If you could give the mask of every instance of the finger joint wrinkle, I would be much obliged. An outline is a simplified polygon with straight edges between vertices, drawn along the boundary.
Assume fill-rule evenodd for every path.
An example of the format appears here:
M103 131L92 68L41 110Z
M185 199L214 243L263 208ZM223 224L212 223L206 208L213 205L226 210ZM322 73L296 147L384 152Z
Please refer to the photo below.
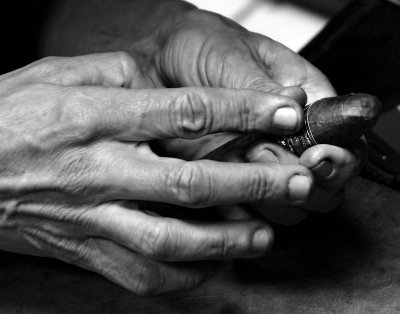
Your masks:
M6 228L11 228L15 227L16 223L15 217L18 212L20 204L18 200L14 199L4 201L0 201L0 227L1 229Z

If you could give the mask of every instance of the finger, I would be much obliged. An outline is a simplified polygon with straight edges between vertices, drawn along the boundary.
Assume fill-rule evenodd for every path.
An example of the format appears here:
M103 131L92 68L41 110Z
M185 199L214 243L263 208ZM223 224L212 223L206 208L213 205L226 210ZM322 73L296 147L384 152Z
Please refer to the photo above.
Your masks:
M175 139L162 140L157 143L168 156L189 160L194 160L199 159L212 151L240 135L234 133L222 132L214 134L207 135L197 139ZM280 89L279 94L293 98L300 105L305 104L307 97L303 90L297 87L279 87ZM233 160L223 160L226 161L234 161Z
M312 175L305 167L298 165L289 165L250 163L243 164L205 160L186 162L177 159L161 158L155 155L151 157L147 154L136 154L134 159L132 159L133 150L128 149L124 151L124 158L112 144L109 148L97 151L99 161L98 165L102 170L96 180L102 184L99 188L111 191L113 199L131 199L160 202L195 208L257 202L262 202L297 205L302 204L306 201L313 183Z
M98 85L115 87L138 88L149 88L153 87L151 80L143 74L139 66L134 59L124 52L111 52L79 56L75 57L47 57L1 77L1 79L6 79L7 86L34 83L51 83L55 84L79 86L84 85Z
M304 59L284 46L265 37L253 34L257 38L256 43L259 41L256 55L246 54L239 54L233 49L234 53L225 58L223 62L228 62L232 58L233 67L225 66L228 72L220 81L204 80L211 86L217 86L254 89L284 95L293 98L300 104L305 104L307 100L311 103L322 98L336 95L337 94L327 78L317 69ZM173 155L179 157L184 152L183 157L190 160L193 155L196 159L200 156L203 156L210 152L217 147L229 141L231 136L225 139L225 142L213 143L213 141L209 141L204 145L198 146L194 142L171 140L167 143L163 142L159 143L167 152L172 145L172 151ZM199 84L198 82L193 82L189 81L183 83L194 85ZM196 153L196 147L201 147L201 152ZM235 69L235 73L229 73L230 68ZM259 60L260 56L264 56L263 60ZM255 43L251 41L251 46Z
M265 52L261 53L259 50L254 56L251 52L245 53L238 53L238 48L234 47L231 54L224 54L225 57L223 62L228 64L223 69L229 73L223 75L221 79L215 82L212 80L213 76L211 76L211 80L204 80L209 86L258 90L261 91L291 97L297 101L302 105L306 103L307 97L306 93L301 87L302 80L297 79L299 75L304 80L304 67L299 70L295 69L289 73L286 71L282 74L282 69L288 69L289 66L294 68L299 67L299 63L303 66L303 59L293 52L290 53L285 60L278 61L277 55L271 56ZM271 42L273 46L279 45L280 49L280 53L286 54L289 49L264 37L263 38ZM265 55L266 59L260 58L260 55ZM232 62L232 66L228 65Z
M326 187L333 188L339 188L343 186L357 174L361 168L365 160L366 152L365 145L360 141L353 145L350 149L346 149L330 145L318 145L306 150L300 158L300 163L310 169L316 177L318 183Z
M304 75L301 75L304 71L302 58L293 52L287 53L290 50L278 43L274 43L272 46L279 46L280 53L286 56L285 60L278 60L282 55L273 55L259 52L254 57L249 54L244 55L239 59L237 58L233 68L236 75L224 76L227 81L222 83L222 87L244 88L251 89L287 96L292 98L302 105L306 104L307 100L307 95L305 91L301 86L303 81L298 78L305 79ZM237 73L241 74L241 79L230 82L230 77L237 77ZM292 67L292 71L288 72L288 66ZM260 55L265 55L264 59L260 59ZM300 63L301 68L297 69Z
M169 263L162 263L149 259L129 250L128 249L113 242L103 239L96 239L90 243L91 257L89 262L87 268L100 274L112 281L124 287L138 295L145 296L154 295L171 291L194 288L213 277L218 271L220 265L216 262Z
M255 143L249 147L245 156L245 160L248 162L274 163L289 164L298 164L298 157L292 154L277 144L263 140ZM266 204L253 204L253 208L269 221L275 223L288 226L297 224L307 217L307 212L304 208L291 206L279 205L281 206ZM313 198L313 193L310 193L309 198ZM308 199L304 207L309 202ZM313 189L314 192L315 187Z
M155 294L174 290L194 288L215 275L222 265L215 262L203 262L174 264L168 263L160 263L146 258L120 245L102 237L98 238L85 235L89 232L88 223L84 222L85 230L77 225L77 220L71 226L68 222L58 223L54 221L47 221L44 227L39 223L39 229L34 226L24 226L22 232L25 237L33 247L41 249L39 256L52 257L98 273L137 294L144 295ZM82 231L77 233L71 233L72 230L66 230L70 227ZM85 220L85 215L89 210L79 217L79 221Z
M284 164L297 164L301 161L299 158L277 144L264 141L259 141L251 146L248 150L245 158L247 162L278 162ZM343 196L343 192L339 189L329 189L319 184L315 184L306 203L302 207L307 210L322 212L327 212L336 208L342 200ZM293 223L301 220L304 215L303 209L288 207L284 208L277 206L273 208L268 206L264 216L271 221L283 224L293 224ZM322 166L320 166L319 171L314 171L314 175L318 175L322 174L326 171L324 161Z
M360 170L365 161L366 155L366 146L362 141L358 141L352 145L350 149L346 149L330 145L318 145L311 148L304 152L300 158L292 154L277 144L264 141L260 141L250 146L247 152L245 159L249 162L277 162L285 164L302 164L310 169L317 179L317 183L324 187L337 189L340 188L355 176Z
M161 263L151 260L136 253L118 244L106 239L92 237L84 239L73 238L67 239L59 239L52 237L54 243L47 241L46 246L42 249L52 252L58 252L56 257L64 261L95 272L138 295L153 295L176 290L195 288L207 280L212 278L218 271L220 265L215 262L203 262L179 264ZM59 243L68 243L65 245L61 248ZM35 237L47 236L43 234Z
M270 141L264 140L260 140L251 145L247 150L245 157L246 162L258 162L267 163L269 162L285 164L293 164L291 165L299 164L299 158L278 144Z
M250 220L256 222L261 223L259 224L264 225L267 223L264 216L258 212L252 207L248 205L242 204L241 205L221 206L216 207L218 214L225 220L241 221L241 222ZM256 257L258 253L254 253L247 256L243 256L240 258L252 258ZM273 246L274 240L273 236L270 241L269 248Z
M122 269L118 269L120 267L120 259L114 258L114 271L110 274L101 267L97 268L97 272L103 272L105 277L123 286L138 295L143 296L150 296L169 292L196 288L216 275L222 268L220 264L216 262L199 262L183 263L179 264L175 263L162 263L151 261L137 254L136 259L132 261L132 253L125 258L125 264ZM113 273L118 272L117 276ZM130 251L125 254L128 255Z
M171 218L150 216L139 210L135 204L129 206L125 205L106 207L93 214L91 220L95 221L93 231L96 235L108 238L121 244L153 260L164 261L224 260L233 258L264 255L272 243L273 233L269 226L259 221L227 221L211 223L205 223L187 222Z
M230 42L228 43L222 42L221 47L231 47L227 50L219 51L218 48L214 48L214 54L223 56L223 60L216 59L215 69L210 67L205 71L200 71L199 82L192 77L181 73L182 79L181 84L186 86L203 85L215 87L242 88L252 89L284 95L291 97L297 100L304 99L306 94L309 102L313 102L319 99L336 95L336 93L329 81L320 71L299 55L283 45L271 39L259 34L248 32L244 48L243 42L235 43ZM219 63L224 64L222 75L216 69L220 69ZM289 91L285 90L288 86L291 90Z
M246 82L246 81L240 82L245 88L257 90L266 92L285 96L290 97L294 99L301 105L305 105L307 101L307 95L304 89L299 86L294 85L297 81L293 82L289 81L285 81L281 83L275 79L271 75L268 70L263 69L262 65L252 70L250 75L246 75L245 78L250 81ZM241 61L243 68L247 67L246 70L242 70L242 72L248 70L249 66L247 62ZM235 88L244 88L239 85ZM256 66L252 60L252 66Z
M247 90L239 90L196 88L137 90L110 88L106 89L98 87L81 87L64 90L69 96L64 107L65 117L69 119L79 117L82 125L87 131L90 126L96 135L108 136L126 141L143 141L164 138L198 138L208 134L228 131L241 132L261 132L287 134L300 128L303 113L301 108L296 101L288 97Z
M335 96L337 93L325 75L305 59L280 43L272 40L261 35L253 33L253 44L264 66L264 71L271 80L283 86L296 86L300 87L306 92L309 104L322 98Z

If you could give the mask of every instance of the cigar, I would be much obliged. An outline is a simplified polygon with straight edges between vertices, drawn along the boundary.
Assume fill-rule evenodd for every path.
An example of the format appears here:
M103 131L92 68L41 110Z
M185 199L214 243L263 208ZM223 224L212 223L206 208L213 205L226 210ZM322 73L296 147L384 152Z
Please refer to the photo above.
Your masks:
M252 143L262 139L266 139L279 144L294 154L299 156L307 149L315 145L322 144L329 144L344 147L348 146L371 129L377 120L381 111L381 102L377 97L367 94L359 93L321 99L304 107L304 126L299 132L293 135L285 136L268 136L261 134L250 134L242 135L226 143L205 155L202 159L222 160L224 155L235 150L240 150L244 152Z

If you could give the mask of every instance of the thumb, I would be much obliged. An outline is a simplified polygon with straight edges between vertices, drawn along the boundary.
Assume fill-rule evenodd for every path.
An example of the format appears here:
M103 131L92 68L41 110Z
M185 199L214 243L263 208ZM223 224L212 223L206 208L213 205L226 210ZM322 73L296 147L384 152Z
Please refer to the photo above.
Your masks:
M293 99L299 104L303 106L307 103L307 95L305 91L300 87L296 86L291 86L287 87L284 87L278 88L275 92L280 95L287 96Z
M307 102L307 95L303 88L296 86L285 86L278 83L274 81L267 76L263 75L259 78L251 81L247 86L248 89L253 89L269 93L282 95L287 96L295 100L301 105L305 105Z

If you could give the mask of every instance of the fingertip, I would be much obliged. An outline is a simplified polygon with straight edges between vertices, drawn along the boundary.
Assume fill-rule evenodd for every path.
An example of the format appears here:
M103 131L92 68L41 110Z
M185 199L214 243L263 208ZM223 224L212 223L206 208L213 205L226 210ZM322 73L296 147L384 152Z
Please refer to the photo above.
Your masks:
M288 107L281 107L276 110L273 116L273 122L275 126L283 131L295 131L299 129L301 117L296 109L292 107L286 106Z
M363 157L362 157L364 149L360 143L358 144L354 144L358 147L353 146L350 148L344 148L332 145L324 144L317 145L308 149L304 152L300 158L300 163L310 169L313 168L322 162L326 160L330 161L335 168L338 167L353 165L358 164Z
M271 162L285 164L298 164L299 160L298 157L291 153L289 151L278 144L263 140L257 142L250 146L246 152L245 159L246 162L265 162L263 163Z
M242 108L240 112L241 118L241 130L247 131L254 130L258 132L277 134L292 134L299 130L303 124L304 113L300 103L296 99L283 95L278 92L261 92L245 90L243 93L244 97L243 102L248 113L244 116Z
M274 234L271 228L267 226L264 226L263 228L256 230L256 231L253 236L252 243L252 250L256 253L264 253L268 252L271 248L274 241Z
M326 158L327 152L326 146L327 145L323 144L321 145L317 145L310 148L305 151L300 157L300 164L310 169L316 166Z
M337 158L338 158L337 154L331 149L330 145L323 144L312 147L304 152L300 157L300 164L308 168L316 178L318 182L325 182L330 181L334 177L337 172L338 166Z
M268 147L267 143L263 142L257 142L248 148L248 149L245 156L245 161L248 162L279 162L279 155L273 150Z
M334 167L331 161L329 160L323 160L315 166L311 168L311 171L317 176L324 179L328 179L333 173L334 171Z
M316 181L324 186L335 188L342 186L356 175L363 165L363 159L353 150L331 145L324 144L312 147L304 152L300 159L300 164L308 168L315 175Z
M300 102L292 97L284 95L276 95L275 102L275 107L272 113L272 122L271 120L272 130L271 128L272 133L281 134L292 134L300 130L303 125L304 117L304 113Z
M295 202L304 202L308 199L311 189L313 182L312 184L312 179L308 176L301 174L297 174L290 178L288 183L289 195L290 199Z
M268 101L270 105L262 105L260 109L262 118L258 123L258 127L261 132L270 134L283 135L293 134L300 130L303 124L303 111L299 105L292 99L287 97L281 96L269 95Z

